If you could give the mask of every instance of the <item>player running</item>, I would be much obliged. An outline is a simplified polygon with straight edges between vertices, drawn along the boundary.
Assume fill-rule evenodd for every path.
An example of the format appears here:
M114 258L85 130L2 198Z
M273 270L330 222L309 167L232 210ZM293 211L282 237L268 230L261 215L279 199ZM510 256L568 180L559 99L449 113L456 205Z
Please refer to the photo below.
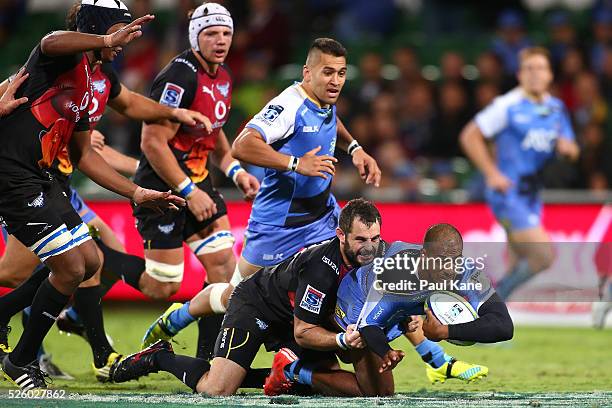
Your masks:
M226 312L222 330L217 339L215 357L211 364L201 359L175 355L168 341L160 341L120 362L110 373L114 382L123 382L158 371L170 372L195 391L213 395L232 395L239 387L262 343L270 350L288 344L301 356L319 363L328 370L312 377L312 385L317 392L326 393L333 385L329 383L331 371L340 376L344 392L351 395L356 392L357 382L354 374L340 369L334 352L347 348L362 348L364 344L352 326L347 327L347 332L337 333L326 328L334 309L338 285L343 276L352 268L371 262L377 252L380 241L380 214L373 204L363 199L350 200L341 212L336 238L308 248L277 265L262 269L236 287Z
M197 122L210 124L209 120L198 112L166 107L131 91L121 84L110 63L114 58L113 49L89 52L93 90L89 108L89 125L92 131L101 118L108 103L113 109L134 120L176 120L191 126ZM91 345L94 358L92 368L99 381L107 381L109 367L119 356L110 345L104 332L101 305L101 299L123 272L114 267L111 282L101 286L99 270L94 277L83 283L74 295L75 307L71 314L72 318L80 322L80 331L66 325L72 322L65 312L58 319L58 328L82 334ZM125 252L124 247L112 231L84 202L77 192L69 186L73 170L67 148L62 148L49 170L60 185L85 224L96 229L102 242L98 241L98 253L103 269L109 271L116 262L110 250ZM107 7L98 5L86 8L80 13L81 4L76 3L69 12L67 18L68 30L100 35L104 34L114 24L132 20L122 14L128 9L121 3L110 3ZM4 239L6 244L5 252L0 263L0 280L5 286L15 287L28 278L40 263L40 259L13 236ZM118 170L135 169L136 160L121 154L107 146L102 154L105 160ZM49 361L49 356L41 352L39 356L39 363L44 371L51 375L66 378L65 374ZM7 307L0 307L0 331L7 330L8 323L15 311ZM4 340L0 338L0 347L9 348ZM0 86L0 91L10 85L6 82ZM122 267L130 266L123 261ZM80 317L75 313L77 309L80 313ZM1 300L0 305L6 302Z
M208 288L185 304L174 304L151 325L143 339L143 348L161 339L169 339L199 317L224 312L226 305L219 302L219 293L224 289L221 300L225 300L243 277L249 276L262 267L275 265L290 257L302 248L334 237L336 233L338 206L331 190L336 144L348 152L364 181L378 186L381 173L374 159L370 157L352 137L337 117L335 105L346 79L346 49L334 39L319 38L311 45L303 71L303 81L287 88L250 121L234 143L232 153L235 158L267 169L260 191L255 199L245 235L243 251L230 285Z
M8 294L11 306L18 305L22 309L32 303L31 316L15 349L2 359L2 369L5 377L23 389L46 388L45 378L35 361L37 352L46 334L78 285L96 272L100 262L85 225L70 204L68 198L58 182L48 170L64 147L68 146L72 161L80 170L102 186L131 199L138 205L156 208L160 211L184 204L184 200L170 194L142 188L117 173L91 148L89 132L88 109L91 96L91 55L86 51L108 49L114 57L123 47L141 35L141 25L154 18L147 15L127 24L128 12L123 8L113 11L116 23L103 35L64 31L58 31L45 36L31 54L26 64L27 80L17 93L16 97L28 97L28 102L0 120L0 130L4 138L0 148L0 215L6 229L40 258L48 268L42 268L18 289ZM83 0L80 13L94 6L93 0ZM32 302L32 293L36 293Z
M550 239L541 224L542 203L539 194L541 187L540 173L548 162L556 154L573 161L577 159L579 151L567 112L562 101L550 95L549 90L553 77L549 53L545 48L534 47L522 50L519 55L520 67L517 74L519 87L495 99L493 103L480 112L463 130L460 141L466 154L483 174L487 185L486 199L496 218L506 230L511 254L511 263L509 271L497 284L497 292L502 299L508 299L512 292L536 274L550 267L554 260ZM495 144L496 156L495 160L487 149L487 140Z
M483 272L471 269L459 274L452 270L425 268L414 271L395 267L378 270L373 262L350 273L340 283L334 317L337 324L344 329L355 323L368 348L361 350L352 350L351 355L360 389L364 395L392 395L394 391L392 369L404 358L404 352L389 347L389 342L410 331L416 332L422 340L414 346L427 365L428 376L433 382L455 377L470 382L487 375L489 368L459 361L447 355L436 342L444 339L467 340L487 343L508 340L513 336L513 325L505 305L494 291ZM427 290L383 291L374 285L375 280L389 282L412 281L418 289L420 281L435 282L451 281L481 283L481 290L469 290L457 292L469 301L480 316L475 322L444 326L428 311L421 330L421 323L417 316L426 314L422 306L433 291ZM434 259L458 259L462 253L463 242L460 233L449 224L437 224L427 230L423 246L396 241L385 252L384 259L406 255L412 258L427 257ZM264 388L267 395L276 395L290 392L294 383L309 385L310 379L317 370L312 361L297 357L289 350L284 349L275 356L271 374Z

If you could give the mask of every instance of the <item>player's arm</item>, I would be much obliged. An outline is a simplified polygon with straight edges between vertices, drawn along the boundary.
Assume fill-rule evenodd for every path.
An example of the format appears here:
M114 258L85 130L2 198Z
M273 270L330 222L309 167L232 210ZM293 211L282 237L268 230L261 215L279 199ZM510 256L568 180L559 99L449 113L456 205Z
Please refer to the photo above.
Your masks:
M317 176L326 179L326 174L333 175L335 171L333 163L337 162L336 157L325 155L317 156L316 154L321 148L320 146L308 152L303 157L298 158L280 153L273 149L265 140L263 135L257 130L250 127L246 127L235 140L232 146L231 155L238 160L261 167L273 169L281 171L294 171L307 176Z
M138 121L154 122L166 120L182 123L189 126L194 126L200 123L205 126L208 132L212 132L212 125L209 119L199 112L181 108L174 108L166 106L135 92L120 84L120 92L116 97L108 101L109 106L116 111L133 120Z
M259 183L256 178L244 170L241 166L239 162L232 157L230 145L222 128L218 134L214 150L210 155L212 163L224 172L227 177L232 179L233 181L243 194L245 199L249 201L254 199L259 189Z
M112 168L119 172L132 176L135 174L139 163L138 160L124 154L105 144L105 139L103 134L96 130L91 131L91 142L92 146L103 158L106 162L110 164Z
M69 151L72 162L86 175L99 185L107 189L132 200L138 205L144 205L161 210L165 208L177 208L174 204L179 205L185 205L185 201L178 197L172 195L168 192L158 192L153 190L143 189L118 173L91 147L90 134L89 130L74 131L69 146Z
M142 25L154 19L153 15L146 15L135 20L120 30L108 35L98 35L83 33L72 31L55 31L45 36L41 41L41 50L44 55L52 57L66 55L71 55L92 50L124 46L142 35L141 29Z
M352 162L358 170L361 178L365 181L366 184L373 184L377 187L379 186L381 178L381 171L375 159L365 152L362 146L352 136L341 120L337 116L337 146L352 156Z
M355 329L355 325L348 325L346 333L335 333L317 324L309 323L302 320L294 315L294 336L297 343L300 347L316 350L324 351L337 350L343 350L361 348L365 346L359 332Z
M580 149L575 140L575 136L567 110L564 108L561 118L561 133L557 139L556 148L557 154L571 162L575 162L578 158L580 154Z
M487 146L484 135L476 122L472 119L461 132L459 141L466 155L482 173L486 180L487 185L491 188L500 191L505 192L511 187L512 183L498 168Z
M491 343L509 340L513 337L514 328L513 323L506 306L502 299L495 292L489 299L482 304L478 310L479 317L472 322L450 325L442 325L428 309L427 313L427 317L423 323L423 330L426 337L431 340L436 341L447 339L478 342L483 343Z

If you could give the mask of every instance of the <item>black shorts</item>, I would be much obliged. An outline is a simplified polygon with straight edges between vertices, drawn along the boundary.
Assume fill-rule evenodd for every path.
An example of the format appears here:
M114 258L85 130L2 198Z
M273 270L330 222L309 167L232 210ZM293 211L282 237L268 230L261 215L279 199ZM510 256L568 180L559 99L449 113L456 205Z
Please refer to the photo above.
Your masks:
M83 222L70 203L69 198L60 185L53 177L49 176L48 181L40 183L37 189L30 185L27 190L14 189L10 193L10 200L3 200L0 204L0 214L1 220L8 233L15 236L19 241L35 253L43 261L51 256L58 255L80 244L89 238L86 227L81 226Z
M208 194L215 203L217 208L217 213L212 217L200 222L195 217L187 207L183 207L176 211L167 211L162 215L153 210L141 207L134 207L133 212L136 219L136 226L144 242L145 249L170 249L181 248L186 239L195 234L205 229L218 219L228 214L226 205L221 194L213 187L209 177L196 185ZM162 191L168 187L148 186L145 179L142 187L159 189L158 190Z
M283 323L269 321L258 307L249 302L247 292L241 291L239 285L233 292L216 342L214 356L228 359L248 370L260 348L263 344L267 351L277 351L283 347L288 347L301 359L311 362L322 362L336 359L335 353L331 351L318 351L305 349L297 345L294 338L292 321Z

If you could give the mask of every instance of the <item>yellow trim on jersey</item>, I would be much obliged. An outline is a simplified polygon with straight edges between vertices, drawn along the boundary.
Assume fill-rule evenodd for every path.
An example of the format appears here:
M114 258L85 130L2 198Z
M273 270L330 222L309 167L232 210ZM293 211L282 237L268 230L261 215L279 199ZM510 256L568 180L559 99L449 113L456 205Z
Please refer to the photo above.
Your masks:
M316 107L322 108L322 109L326 107L324 107L316 100L309 96L307 92L305 90L302 85L302 83L298 83L297 86L298 91L301 95L310 100L318 106Z

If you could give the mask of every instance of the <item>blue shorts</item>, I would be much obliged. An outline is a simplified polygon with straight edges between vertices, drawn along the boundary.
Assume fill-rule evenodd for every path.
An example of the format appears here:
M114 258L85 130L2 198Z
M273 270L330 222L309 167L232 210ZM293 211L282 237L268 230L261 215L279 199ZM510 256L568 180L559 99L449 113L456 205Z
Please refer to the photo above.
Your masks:
M250 220L245 233L245 239L242 251L242 257L251 264L264 267L278 264L296 253L303 248L335 237L339 214L339 209L337 205L334 209L318 220L312 223L301 227L291 228L263 224Z
M542 206L542 201L537 197L520 195L516 190L510 190L505 194L488 190L486 192L486 200L499 223L508 231L517 231L541 226Z
M97 214L87 206L76 190L70 187L71 196L70 197L70 202L72 206L81 218L84 223L87 224L97 217Z

